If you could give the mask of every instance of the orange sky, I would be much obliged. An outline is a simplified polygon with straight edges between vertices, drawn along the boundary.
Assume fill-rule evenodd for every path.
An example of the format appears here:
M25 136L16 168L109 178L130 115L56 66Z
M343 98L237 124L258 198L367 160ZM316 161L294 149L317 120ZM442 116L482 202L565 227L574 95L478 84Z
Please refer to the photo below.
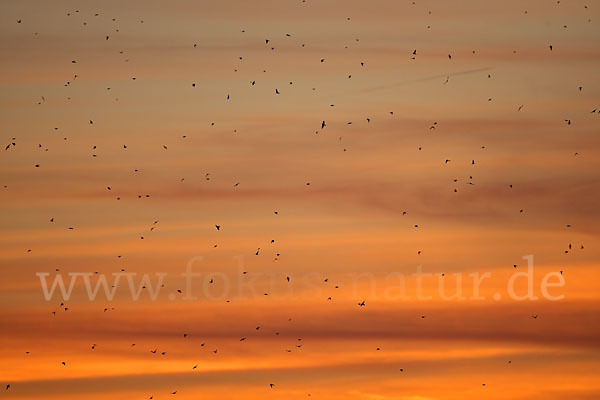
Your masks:
M354 399L377 400L528 399L595 399L600 397L600 306L598 261L600 174L600 3L580 0L465 1L236 1L52 1L29 0L0 3L0 127L3 149L0 159L0 362L0 399ZM102 292L90 302L82 276L74 282L72 297L63 301L58 290L46 302L39 273L70 280L68 273L89 273L92 287L104 275L112 286L115 273L147 275L158 294L153 302L146 286L134 301L124 274L111 301ZM507 291L511 275L527 271L527 255L533 255L533 293L537 300L516 301ZM548 289L555 302L543 297L542 281L548 273L565 283ZM189 286L182 275L193 258L193 271L200 274ZM486 274L476 299L470 274ZM515 291L521 296L528 290L525 278L516 280ZM421 291L414 275L418 267L427 274ZM443 299L455 293L461 283L463 299Z

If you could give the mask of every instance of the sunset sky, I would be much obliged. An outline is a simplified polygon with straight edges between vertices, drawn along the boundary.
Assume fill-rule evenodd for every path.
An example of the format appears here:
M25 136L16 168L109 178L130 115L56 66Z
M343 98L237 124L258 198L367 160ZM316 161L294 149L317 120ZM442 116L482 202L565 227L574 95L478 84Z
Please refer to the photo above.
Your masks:
M7 1L0 2L0 207L0 399L303 399L426 400L501 399L600 399L600 61L600 3L596 0L399 0L249 0ZM64 299L58 287L47 301L42 284L61 278L67 286L76 273L71 295ZM87 295L84 274L93 288L104 277L116 293L110 300L101 288L92 301ZM530 282L536 300L517 300L509 294L509 281L516 272L515 292L523 297ZM141 291L138 300L131 295L129 280ZM472 276L489 276L475 288ZM186 267L198 275L186 281ZM420 289L416 271L426 274Z

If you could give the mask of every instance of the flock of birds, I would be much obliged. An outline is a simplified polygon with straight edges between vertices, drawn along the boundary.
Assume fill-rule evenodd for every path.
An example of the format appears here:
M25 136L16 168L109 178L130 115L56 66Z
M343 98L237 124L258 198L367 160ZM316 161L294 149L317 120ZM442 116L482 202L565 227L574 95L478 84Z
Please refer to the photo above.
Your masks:
M315 122L316 129L313 133L318 134L326 132L328 124L325 119L319 118L320 122ZM5 151L13 151L19 148L18 144L19 142L16 137L11 137L5 147ZM120 30L116 27L113 32L107 33L97 40L109 41L114 40L114 37L118 35ZM76 81L83 79L79 74L74 74L70 80L60 83L64 86L68 88L74 85ZM142 233L139 237L140 240L144 240L146 236L155 230L158 226L160 220L155 220L149 228L147 233ZM448 74L435 78L440 80L440 84L445 85L449 83L451 77L459 74L448 73ZM575 245L570 242L565 250L565 254L571 252L576 249L583 250L585 246L581 244ZM147 349L150 354L158 356L165 356L168 351L158 348ZM406 57L411 60L417 60L420 53L418 49L413 49L407 52ZM294 349L301 349L303 345L302 338L298 338L293 347L284 350L290 354ZM277 49L270 38L264 38L264 45L274 52ZM71 19L76 15L81 15L80 10L73 10L66 13L65 16ZM436 120L429 125L429 130L433 131L439 128L440 124ZM282 94L284 90L279 87L274 87L272 91L273 95L278 96ZM151 197L151 193L140 193L136 195L138 199L146 199ZM65 312L70 310L70 306L61 301L59 309ZM47 102L46 96L40 94L37 104L42 105ZM21 26L27 26L27 18L20 18L15 21ZM453 159L447 158L440 161L441 167L448 164L453 163ZM363 298L357 303L357 307L362 308L367 307L367 303ZM91 156L96 158L98 148L96 144L91 147L92 152ZM372 123L374 116L367 116L363 118L367 125ZM574 121L570 118L565 118L563 123L570 127ZM327 57L322 57L314 61L317 63L327 63ZM115 192L112 185L105 185L105 190L111 193ZM551 44L547 44L547 52L555 52L555 47ZM394 111L385 111L380 114L391 117L394 115ZM221 232L223 228L223 224L214 224L216 231ZM475 184L473 176L471 174L466 184L471 185ZM261 247L257 247L256 250L252 250L255 256L261 255ZM265 386L270 389L277 389L276 383L269 383ZM515 112L521 112L526 106L522 104L515 108ZM40 161L32 165L35 169L44 167ZM68 368L69 364L66 360L59 361L61 366ZM39 143L38 148L48 153L49 149ZM205 173L204 178L207 182L211 180L211 173ZM88 119L87 124L93 127L96 123L93 119ZM48 216L49 223L55 224L55 216ZM188 340L189 334L187 333L181 333L182 340ZM70 64L77 65L80 61L74 58L70 60ZM278 251L275 251L274 261L277 261L281 255ZM256 79L247 83L252 87L258 84ZM236 182L232 184L234 190L239 187L242 182ZM95 18L102 18L101 13L95 13L90 17ZM600 108L594 108L590 113L600 114ZM360 68L364 68L368 60L360 61ZM98 345L94 342L90 347L90 351L94 351ZM6 392L10 390L13 386L9 383L5 385ZM108 312L115 309L111 307L106 307L101 311ZM122 200L122 195L115 194L113 199ZM285 282L290 283L291 277L288 275L284 277ZM453 61L453 55L450 53L446 56L449 61ZM245 342L249 336L244 336L239 339L240 342ZM190 47L194 48L198 47L198 43L189 43ZM194 370L198 368L198 364L193 364L189 369ZM219 349L215 346L211 351L216 355ZM198 87L195 81L188 84L194 88ZM122 150L127 151L128 145L122 143ZM225 99L227 101L231 100L231 94L227 93ZM165 143L162 147L164 151L168 151L169 147ZM469 165L477 165L477 161L473 158ZM531 319L538 319L538 313L531 315ZM257 325L254 332L260 332L261 326ZM175 396L179 391L175 390L168 393ZM67 229L71 230L75 230L76 226L68 226ZM575 90L583 91L583 86L578 86ZM124 50L118 50L120 55L126 54ZM57 316L57 310L51 311L53 316ZM332 301L334 296L329 296L326 301ZM111 18L111 22L118 22L117 18ZM286 33L284 37L291 37L292 33ZM137 80L136 76L131 76L132 82ZM59 131L60 127L53 127L53 131ZM270 244L275 244L276 240L271 238ZM352 74L348 74L346 79L352 79ZM216 122L212 121L208 124L213 127ZM186 178L178 177L179 181L183 182ZM419 224L413 224L415 229L419 229ZM84 26L88 25L86 21L80 21ZM44 33L34 32L36 37ZM309 181L304 184L308 187L312 184ZM524 213L525 209L519 209L518 213ZM26 249L27 253L31 253L34 249ZM182 294L183 290L178 288L177 293ZM398 368L398 372L404 372L404 368ZM203 349L207 343L201 343L200 345ZM130 347L135 347L137 343L131 343ZM512 189L514 185L510 184L507 189ZM182 139L185 140L188 136L183 134ZM279 211L275 210L273 215L278 215ZM139 19L139 23L144 23L144 19ZM305 47L307 43L302 43L300 47ZM240 56L238 61L242 61L244 56ZM518 264L513 264L513 268L518 268ZM492 75L488 73L487 78L491 79ZM408 214L408 211L403 211L402 215ZM337 284L334 288L338 289L341 285ZM480 69L472 73L477 73L482 72ZM354 121L348 121L347 124L351 125ZM458 188L453 188L454 193L458 191ZM420 315L421 320L425 318L425 315ZM339 142L341 143L343 138L339 136ZM417 250L417 254L421 255L421 250ZM324 283L328 282L328 278L324 278ZM110 91L112 87L107 87L106 90ZM352 18L344 18L349 22ZM422 147L418 147L418 151L422 151ZM134 169L135 173L139 172L139 169ZM240 33L246 33L243 28ZM573 156L579 156L579 151ZM59 273L59 267L54 270ZM295 83L290 81L289 86ZM279 332L274 332L275 335L279 335ZM149 400L155 397L150 395ZM492 97L487 100L492 102ZM480 148L485 149L485 144ZM344 146L343 151L348 151ZM459 179L454 179L455 184ZM7 185L3 188L10 189ZM428 24L427 29L432 28ZM335 107L334 103L329 107ZM119 259L123 255L117 255ZM559 272L563 275L563 269ZM213 279L209 283L214 284ZM381 351L379 347L375 351ZM62 138L67 141L68 137ZM358 42L360 39L353 39ZM129 58L123 61L128 62ZM307 0L302 0L303 4ZM233 70L237 73L237 68ZM115 101L120 100L115 97ZM570 229L570 224L566 226ZM513 361L508 361L509 365ZM485 382L481 386L486 386ZM216 248L217 244L212 245ZM124 268L120 271L125 272ZM248 273L244 270L243 274ZM68 101L71 98L67 96ZM263 294L267 296L268 292ZM568 28L565 24L564 28ZM473 54L477 53L473 50ZM98 274L98 270L94 273Z

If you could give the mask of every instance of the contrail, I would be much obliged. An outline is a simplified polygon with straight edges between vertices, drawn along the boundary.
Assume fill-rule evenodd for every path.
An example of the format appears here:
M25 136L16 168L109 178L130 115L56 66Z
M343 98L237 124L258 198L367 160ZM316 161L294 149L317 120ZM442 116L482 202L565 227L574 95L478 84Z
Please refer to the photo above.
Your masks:
M401 82L389 85L383 86L379 86L370 88L362 89L361 92L371 92L380 90L389 89L396 87L414 83L422 82L432 80L454 76L464 75L479 72L493 70L492 66L483 68L469 70L437 75L409 81Z

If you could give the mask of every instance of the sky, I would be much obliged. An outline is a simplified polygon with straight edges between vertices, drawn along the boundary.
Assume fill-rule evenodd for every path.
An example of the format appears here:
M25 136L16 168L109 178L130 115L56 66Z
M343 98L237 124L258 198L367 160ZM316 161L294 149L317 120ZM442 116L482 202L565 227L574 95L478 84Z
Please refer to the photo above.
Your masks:
M600 397L599 197L600 193L600 2L588 0L426 1L347 0L95 1L0 1L0 207L0 399L363 399L367 400L542 399L595 399Z

